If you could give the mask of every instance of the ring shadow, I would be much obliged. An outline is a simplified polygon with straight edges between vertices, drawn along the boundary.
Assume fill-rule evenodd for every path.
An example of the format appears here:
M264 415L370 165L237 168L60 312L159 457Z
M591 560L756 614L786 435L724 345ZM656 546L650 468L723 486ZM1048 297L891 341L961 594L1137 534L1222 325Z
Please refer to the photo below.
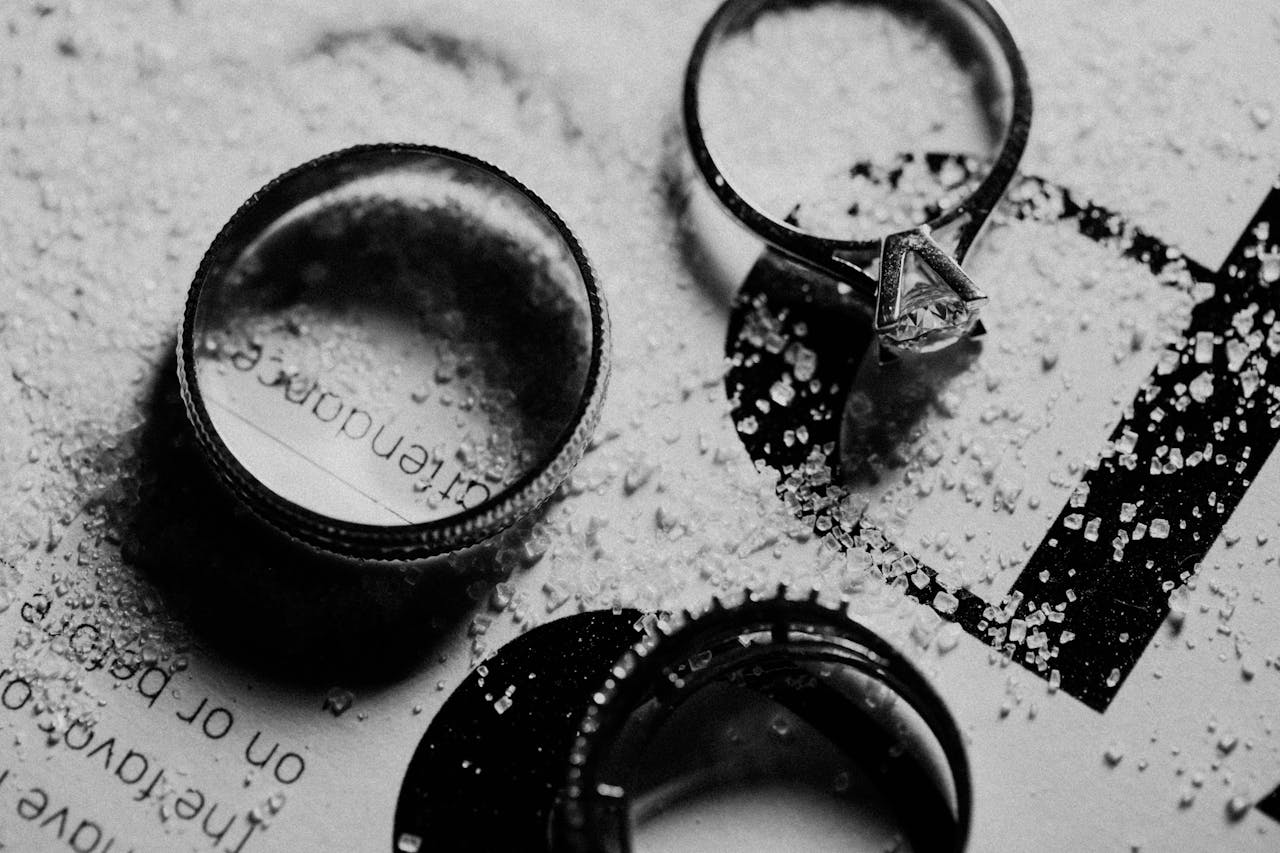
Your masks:
M729 281L708 229L689 211L700 179L687 160L683 133L669 133L660 171L660 188L673 218L679 257L694 280L714 299L728 308L725 387L737 432L752 460L779 471L784 481L788 473L808 464L826 468L835 482L855 488L874 484L884 470L904 463L895 451L938 403L949 382L967 370L981 351L981 342L970 337L942 352L918 354L885 364L864 357L876 342L871 321L852 299L842 296L839 281L766 246L742 282ZM797 372L797 358L807 365Z
M969 338L941 352L917 354L882 364L865 356L877 345L869 317L840 293L838 281L769 250L764 251L744 282L731 313L726 340L727 367L725 385L735 426L751 458L786 474L804 467L811 476L826 468L833 482L852 489L875 485L886 470L908 464L898 450L932 410L942 407L941 398L952 379L967 371L981 350L981 342Z
M528 529L528 525L459 554L416 563L353 560L307 548L260 521L220 484L203 457L188 422L177 382L176 357L170 356L154 376L138 446L138 494L123 523L130 534L126 559L155 583L169 608L189 625L198 639L223 657L273 680L303 684L374 684L400 678L419 667L441 637L472 613L497 577L497 550Z

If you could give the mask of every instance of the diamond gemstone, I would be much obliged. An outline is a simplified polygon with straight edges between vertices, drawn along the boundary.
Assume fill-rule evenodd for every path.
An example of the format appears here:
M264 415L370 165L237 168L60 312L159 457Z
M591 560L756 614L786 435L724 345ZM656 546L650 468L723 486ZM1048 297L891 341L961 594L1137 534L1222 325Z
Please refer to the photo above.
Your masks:
M893 324L879 329L882 343L899 352L920 353L933 352L949 346L969 333L978 317L977 303L967 304L949 287L933 279L920 270L914 276L904 276L903 285L905 291L899 316Z

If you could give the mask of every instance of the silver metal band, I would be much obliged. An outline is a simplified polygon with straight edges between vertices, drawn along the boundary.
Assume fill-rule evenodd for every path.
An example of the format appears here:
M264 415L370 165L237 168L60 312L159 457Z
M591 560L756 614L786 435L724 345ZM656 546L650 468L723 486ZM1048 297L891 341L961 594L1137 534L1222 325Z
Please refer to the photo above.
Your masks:
M859 725L855 709L868 698L832 690L833 679L816 692L803 690L805 667L814 665L857 673L889 691L920 717L946 763L945 791L929 792L921 776L906 785L912 805L913 849L963 851L967 843L972 812L972 783L962 735L948 709L926 679L895 647L850 617L848 600L824 602L816 592L792 591L781 585L773 594L748 591L736 601L713 600L709 608L695 614L687 611L655 625L655 633L640 641L613 666L581 718L569 761L568 773L549 831L553 849L581 853L629 853L632 847L633 762L674 709L711 683L736 683L789 704L840 748L871 742L876 725Z
M774 248L805 265L826 272L848 287L850 297L873 319L883 350L895 353L905 349L893 333L905 314L901 278L907 254L914 252L963 308L969 331L976 322L977 310L986 297L959 267L991 213L1015 175L1028 138L1032 114L1032 97L1028 73L1016 43L998 7L987 0L932 0L925 5L963 9L982 26L998 50L1009 78L1011 109L1002 144L986 176L967 198L943 211L927 223L874 240L838 240L810 233L756 209L731 185L707 145L698 103L705 58L720 38L751 24L761 13L808 5L806 0L727 0L716 10L702 30L690 56L684 84L683 101L684 122L692 156L712 192L729 213ZM954 244L949 252L939 243L939 230L952 232ZM881 267L876 277L867 271L878 259Z

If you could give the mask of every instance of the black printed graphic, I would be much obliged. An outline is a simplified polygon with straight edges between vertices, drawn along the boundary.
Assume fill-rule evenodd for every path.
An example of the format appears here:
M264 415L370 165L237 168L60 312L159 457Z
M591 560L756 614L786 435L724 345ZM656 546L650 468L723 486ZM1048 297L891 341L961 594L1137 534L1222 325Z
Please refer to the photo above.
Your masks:
M469 675L434 718L406 772L397 806L391 850L398 852L437 850L441 839L447 839L450 851L545 850L548 819L566 772L565 763L582 714L609 667L640 638L638 610L600 610L562 618L538 627L511 642Z
M1276 821L1280 822L1280 787L1278 787L1256 804L1259 811Z
M1016 217L1074 221L1081 234L1145 265L1160 280L1213 286L1213 295L1195 305L1190 324L1145 382L1107 442L1100 464L1085 474L1074 500L1064 507L1003 601L989 602L964 589L945 589L923 561L917 561L928 582L904 586L907 593L1043 678L1057 670L1063 690L1098 711L1104 711L1169 612L1169 593L1194 573L1280 436L1280 404L1266 389L1280 371L1271 366L1280 337L1271 331L1278 300L1253 249L1270 228L1280 229L1280 191L1273 190L1216 274L1100 207L1075 202L1066 191L1027 178L1007 212ZM779 495L802 517L814 517L817 532L848 548L860 531L832 518L832 483L839 480L841 416L856 369L872 337L867 320L837 297L834 283L768 252L748 275L730 323L726 347L731 364L725 381L738 431L751 457L780 471ZM817 354L811 380L790 386L796 395L785 405L762 408L779 374L793 370L791 340L766 340L771 331L751 328L761 309L802 331L805 346ZM1036 629L1037 643L1012 642L1009 625L1017 618Z
M928 565L917 562L928 581L904 591L1043 678L1058 670L1062 691L1103 712L1169 612L1168 593L1194 573L1280 436L1280 401L1266 390L1277 371L1269 367L1273 346L1280 351L1280 324L1272 333L1277 299L1253 249L1267 230L1280 227L1280 189L1271 193L1217 274L1100 208L1076 203L1061 189L1035 182L1006 213L1019 218L1045 218L1033 188L1043 187L1059 200L1051 216L1076 223L1081 234L1143 264L1160 280L1213 286L1213 294L1195 306L1187 330L1166 352L1104 444L1106 451L1062 510L1003 601L989 602L970 592L944 588ZM414 850L438 837L462 838L463 849L541 849L576 720L600 675L637 637L636 612L597 611L556 620L514 641L467 678L433 721L406 772L396 813L392 850ZM853 377L872 337L867 319L840 297L834 285L767 252L745 281L729 327L727 385L739 434L751 457L780 471L779 494L798 515L815 518L815 531L847 546L860 531L833 517L841 417ZM796 383L787 406L764 406L777 377L796 368L792 338L751 324L761 310L784 319L814 355L811 381ZM1013 618L1033 623L1043 613L1037 628L1056 651L1051 663L1007 639ZM1279 788L1257 804L1260 811L1280 821ZM979 345L961 343L958 358L972 357ZM953 608L936 606L939 592L954 596ZM1207 374L1215 384L1210 392L1199 378Z

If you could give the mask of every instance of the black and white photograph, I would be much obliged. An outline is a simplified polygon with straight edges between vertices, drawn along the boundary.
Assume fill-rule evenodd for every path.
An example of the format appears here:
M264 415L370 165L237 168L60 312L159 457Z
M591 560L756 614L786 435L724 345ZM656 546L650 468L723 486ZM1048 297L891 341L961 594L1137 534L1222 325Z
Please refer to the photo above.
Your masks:
M1280 455L1280 208L1280 5L1273 0L632 0L0 0L0 564L0 851L19 853L1263 853L1280 849Z

